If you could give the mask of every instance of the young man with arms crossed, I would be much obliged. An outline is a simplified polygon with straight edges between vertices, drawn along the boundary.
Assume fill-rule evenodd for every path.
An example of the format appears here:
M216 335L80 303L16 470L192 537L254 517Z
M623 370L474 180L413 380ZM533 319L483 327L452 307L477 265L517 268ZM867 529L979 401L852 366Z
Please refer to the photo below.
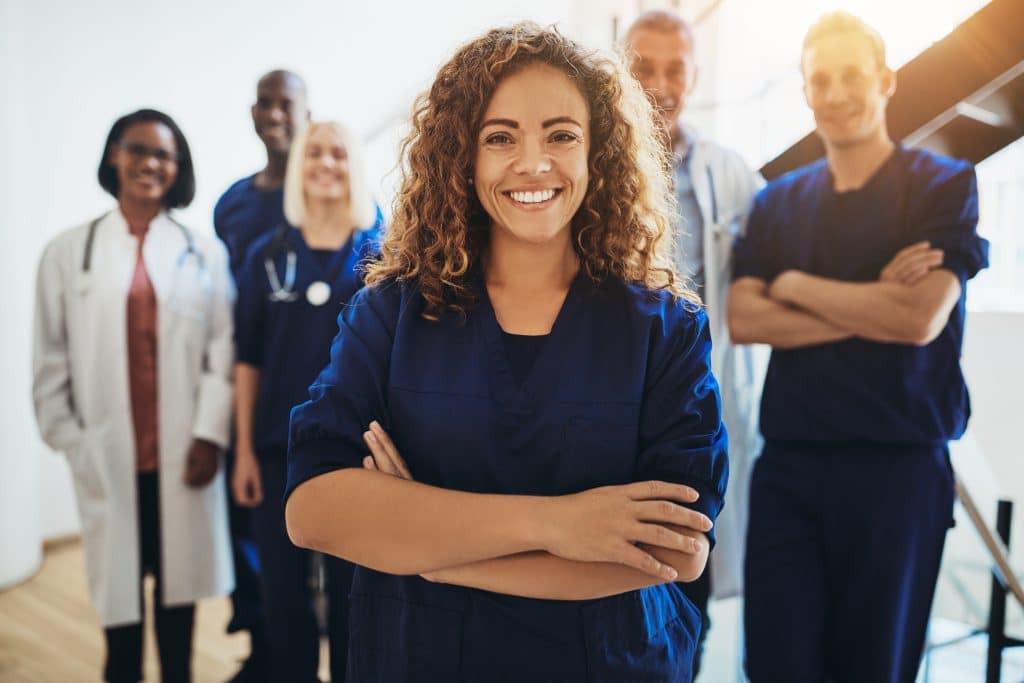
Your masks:
M964 325L966 281L987 265L987 243L976 235L978 200L972 165L898 144L888 135L884 111L896 85L879 34L854 16L839 12L822 17L805 36L801 60L805 94L827 157L773 181L757 196L745 238L737 242L728 323L736 343L769 343L773 349L762 401L761 428L766 444L752 475L745 581L746 668L752 682L859 681L911 683L917 671L955 492L946 444L964 433L970 407L959 361Z

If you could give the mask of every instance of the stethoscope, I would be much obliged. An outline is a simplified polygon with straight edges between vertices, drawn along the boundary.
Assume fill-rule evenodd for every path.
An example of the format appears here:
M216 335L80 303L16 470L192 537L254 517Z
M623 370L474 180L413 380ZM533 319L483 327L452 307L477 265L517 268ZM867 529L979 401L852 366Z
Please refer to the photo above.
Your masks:
M177 296L179 282L178 278L183 267L190 258L194 260L202 287L209 292L211 283L204 256L197 248L194 238L186 227L171 217L166 217L179 229L185 241L185 249L180 255L177 261L172 290ZM100 223L113 212L109 212L93 220L89 223L81 267L83 277L81 277L78 289L83 295L90 290L92 256L94 249L95 236Z
M196 248L194 239L186 227L171 217L166 217L181 231L186 243L186 249L179 257L177 265L179 269L187 258L191 257L195 259L200 270L205 270L205 258ZM82 272L86 274L90 273L94 239L98 224L110 214L109 212L91 221L89 226L86 241L82 264Z
M288 243L287 239L291 226L282 225L277 228L273 239L265 254L264 265L271 290L268 297L271 302L292 302L298 299L299 294L295 290L297 259L297 252ZM315 280L305 290L306 299L312 306L321 306L329 302L332 292L330 282L335 281L341 269L350 258L339 255L338 260L326 281L322 279ZM282 251L286 251L285 275L283 285L279 277L274 258ZM350 242L354 254L356 248L356 232Z

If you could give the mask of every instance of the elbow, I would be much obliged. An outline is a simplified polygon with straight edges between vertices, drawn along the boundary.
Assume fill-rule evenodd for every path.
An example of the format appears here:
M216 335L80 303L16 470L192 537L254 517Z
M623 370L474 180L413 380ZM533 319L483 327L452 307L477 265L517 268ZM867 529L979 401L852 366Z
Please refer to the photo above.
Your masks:
M729 337L732 343L738 345L752 344L757 342L748 326L744 324L742 317L730 311L727 318L727 322Z
M680 566L674 566L677 572L676 582L687 583L694 582L702 576L705 570L707 562L707 556L705 552L701 558L695 557L691 560L684 563L680 563Z
M932 343L944 329L946 321L940 320L935 316L929 316L921 314L915 314L907 317L903 332L903 341L914 346L923 347Z
M287 535L292 544L299 548L314 550L318 550L320 545L316 540L315 525L311 523L308 515L304 514L304 504L300 490L296 490L289 498L285 507L285 519Z

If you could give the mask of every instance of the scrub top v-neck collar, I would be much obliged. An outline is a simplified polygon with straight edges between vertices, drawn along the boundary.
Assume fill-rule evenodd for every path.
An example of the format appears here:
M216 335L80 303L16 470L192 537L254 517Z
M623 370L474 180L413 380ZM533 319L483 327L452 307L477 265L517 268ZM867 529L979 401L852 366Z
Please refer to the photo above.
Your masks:
M503 337L504 332L498 321L482 277L478 283L479 299L479 314L474 316L485 338L490 356L495 398L511 412L529 415L537 410L539 402L551 396L559 375L558 369L562 363L561 350L567 348L572 319L577 315L585 284L582 268L572 282L549 334L535 362L522 383L517 382L508 358Z
M357 240L360 231L356 230L346 239L345 243L336 249L311 248L301 230L295 229L297 241L310 256L310 264L315 272L310 279L310 282L321 281L326 282L333 290L341 273L352 270L350 262L354 256L358 258ZM326 259L322 257L329 255Z

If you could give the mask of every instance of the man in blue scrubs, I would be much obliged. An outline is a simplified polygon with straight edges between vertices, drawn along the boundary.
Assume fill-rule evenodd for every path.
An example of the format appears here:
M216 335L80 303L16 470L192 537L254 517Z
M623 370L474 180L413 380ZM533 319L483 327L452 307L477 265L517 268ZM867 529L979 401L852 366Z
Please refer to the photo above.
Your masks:
M654 103L673 156L673 175L678 207L678 223L674 252L677 269L688 277L705 302L713 341L712 366L722 392L723 418L729 433L730 480L725 507L716 524L718 543L704 574L696 582L678 584L703 614L703 626L694 666L694 677L699 670L701 650L710 625L706 610L713 583L716 598L738 595L742 589L742 556L747 510L748 478L751 464L762 448L756 413L768 350L762 346L734 346L730 342L726 325L726 301L731 279L731 245L736 234L742 230L755 193L763 186L763 179L746 165L740 155L713 142L679 120L698 77L693 29L681 16L669 10L652 10L641 15L627 30L624 48L631 72Z
M218 201L214 211L214 224L216 233L228 248L232 272L236 279L250 243L285 222L283 211L283 184L288 155L296 130L309 121L306 84L301 77L291 71L277 70L266 74L258 81L256 102L250 107L254 129L266 148L267 162L261 171L238 180L228 188Z
M236 181L219 199L214 210L214 226L217 234L227 247L232 275L237 280L248 248L253 241L285 223L283 208L283 184L289 149L297 128L309 120L305 83L297 74L278 70L265 74L257 83L256 101L251 108L253 125L267 151L267 163L261 171ZM232 595L233 616L227 627L228 632L250 630L251 656L232 680L238 683L267 680L268 670L266 659L267 648L262 615L258 570L250 529L249 511L239 506L229 491L228 495L236 579L236 588ZM227 471L232 471L233 450L228 451Z
M902 146L888 137L884 110L896 86L879 34L855 17L838 12L823 17L805 36L801 62L805 94L827 157L775 180L757 196L745 237L737 243L729 310L730 331L737 343L764 342L773 347L761 408L761 429L767 443L753 472L745 572L746 668L752 683L822 681L912 682L918 669L945 537L952 518L954 486L946 445L963 434L971 410L959 360L964 326L966 281L987 265L987 243L977 236L978 198L971 164Z

